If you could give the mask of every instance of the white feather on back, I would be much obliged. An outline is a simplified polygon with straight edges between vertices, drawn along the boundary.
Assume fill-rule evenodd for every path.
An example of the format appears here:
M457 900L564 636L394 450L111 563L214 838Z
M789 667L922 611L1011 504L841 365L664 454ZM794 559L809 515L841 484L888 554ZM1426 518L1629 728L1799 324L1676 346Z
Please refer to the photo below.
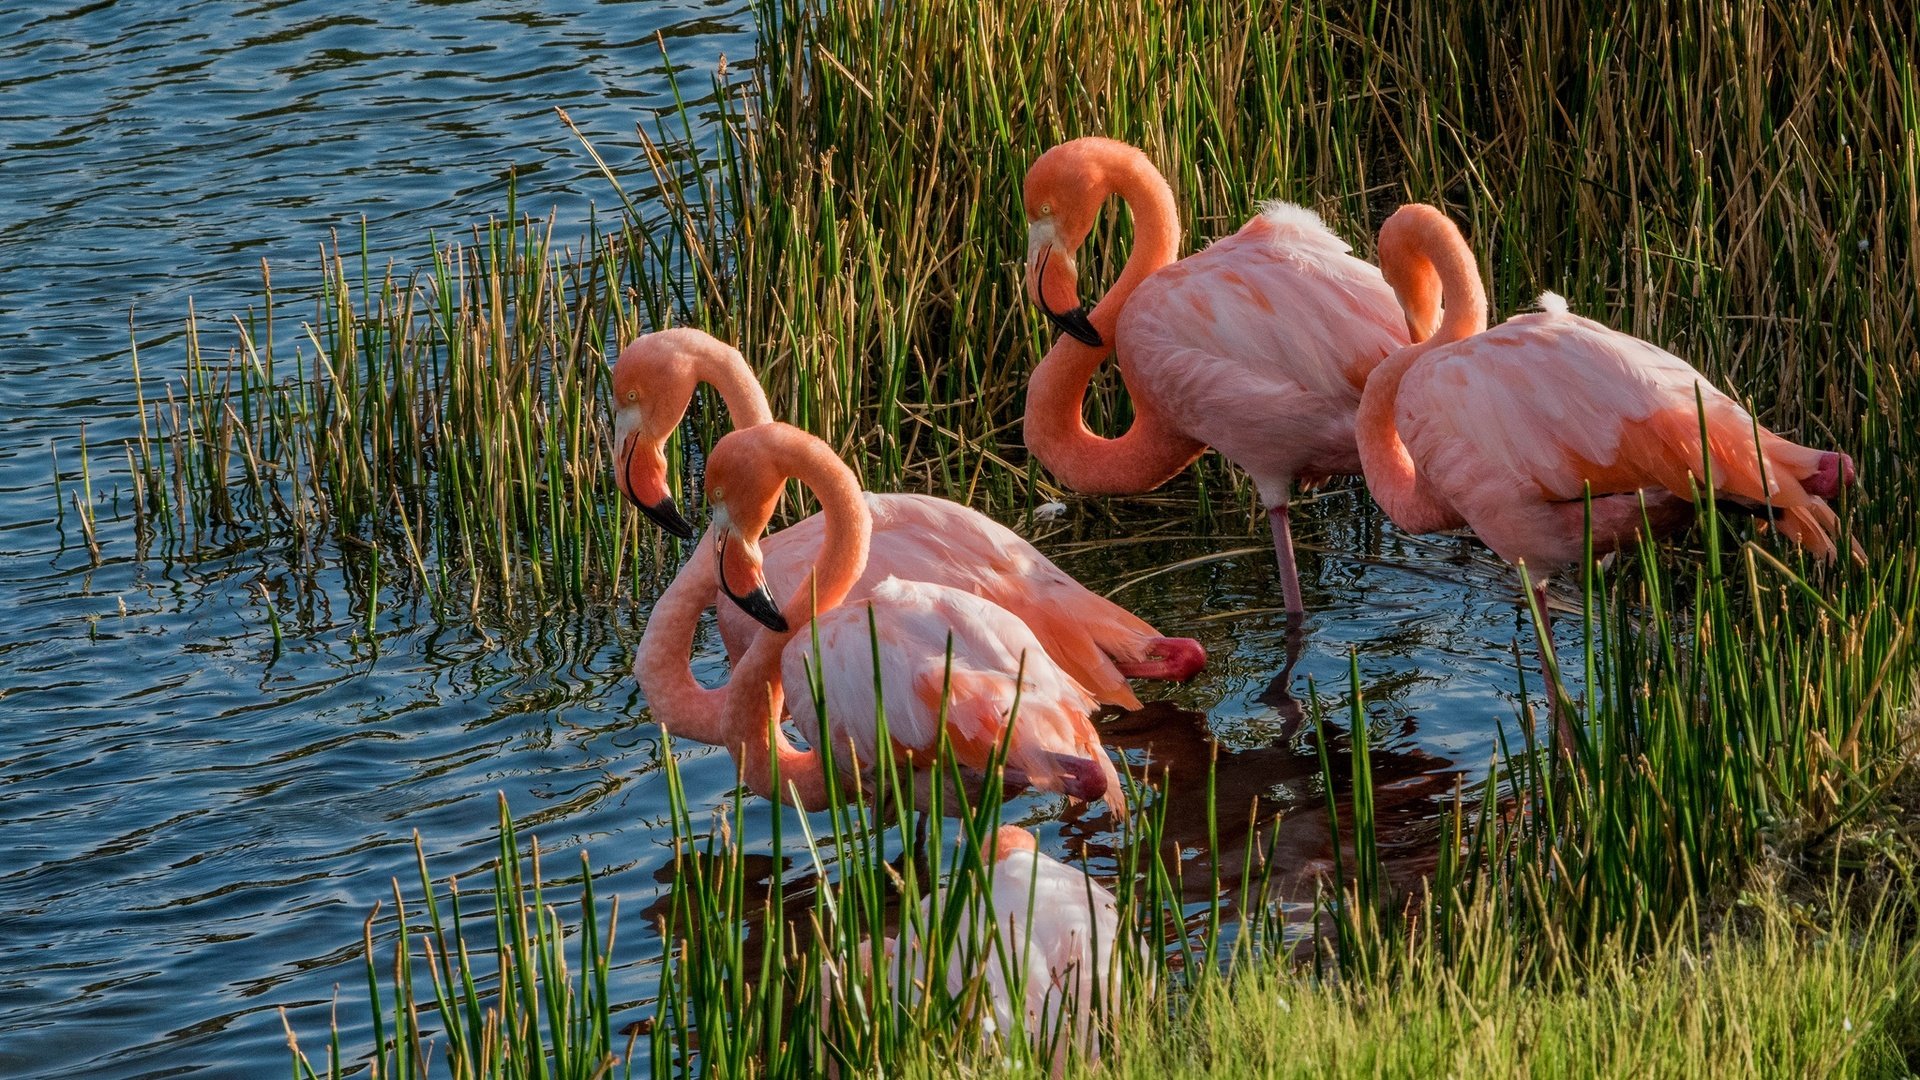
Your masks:
M1330 230L1316 212L1301 205L1283 200L1276 199L1262 202L1259 217L1273 227L1277 233L1295 234L1288 239L1300 237L1323 237L1343 253L1351 251L1350 245Z

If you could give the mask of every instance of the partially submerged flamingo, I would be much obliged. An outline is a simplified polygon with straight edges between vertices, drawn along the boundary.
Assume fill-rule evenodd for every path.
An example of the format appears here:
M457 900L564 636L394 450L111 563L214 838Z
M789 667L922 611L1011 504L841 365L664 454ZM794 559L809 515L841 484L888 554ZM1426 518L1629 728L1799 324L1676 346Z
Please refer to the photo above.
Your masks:
M727 691L725 737L745 783L758 794L814 811L825 807L837 778L825 765L816 707L826 715L836 769L871 768L884 752L913 770L923 798L943 735L972 792L979 788L1004 743L1004 794L1030 786L1085 802L1104 797L1115 813L1125 813L1121 783L1089 717L1097 701L1048 655L1031 629L1003 607L945 584L888 577L855 604L845 602L867 563L871 530L870 508L851 472L821 440L788 425L772 423L736 430L715 444L708 466L707 495L714 508L710 544L720 590L765 626L737 663ZM820 500L824 522L813 565L782 608L775 605L764 573L760 538L789 477L799 479ZM796 687L795 721L810 742L808 751L794 748L779 725L787 687ZM883 705L890 744L881 746L876 716ZM821 701L807 702L817 680Z
M943 584L984 598L1012 612L1032 630L1050 656L1101 702L1132 709L1141 705L1126 680L1144 678L1185 681L1204 666L1205 651L1194 639L1165 637L1142 619L1079 584L1020 536L984 515L951 501L916 494L868 494L866 498L873 523L871 556L848 598L859 601L889 575ZM645 335L624 347L614 367L616 477L623 493L661 526L690 539L694 530L674 505L666 481L665 443L685 415L698 382L716 387L738 429L772 422L765 392L738 351L699 330L680 328ZM655 714L683 720L682 727L699 728L698 710L711 710L714 699L703 695L686 664L700 613L717 595L711 586L702 597L691 580L685 589L672 588L656 607L634 664ZM818 513L766 539L763 549L769 587L785 591L801 583L823 536L824 522ZM720 604L719 627L730 656L738 660L756 631L751 619L732 605ZM696 556L683 573L699 576L706 561Z
M1405 205L1384 224L1378 240L1381 263L1418 341L1377 366L1367 383L1359 414L1359 449L1371 494L1398 527L1416 533L1467 525L1501 558L1526 570L1544 617L1546 579L1583 559L1590 514L1594 554L1604 554L1634 540L1647 522L1659 533L1691 519L1695 491L1710 482L1716 499L1754 509L1819 557L1833 558L1839 522L1828 504L1855 476L1847 455L1800 446L1759 426L1750 414L1682 359L1652 344L1568 312L1564 301L1550 293L1542 297L1543 312L1520 315L1486 330L1486 296L1471 252L1454 223L1432 206Z
M1096 1024L1099 1014L1118 1005L1123 971L1115 962L1122 937L1144 952L1143 945L1122 932L1115 895L1084 872L1040 853L1033 833L1019 827L1002 825L993 836L988 891L973 899L944 962L946 992L958 999L976 979L984 987L988 1015L977 1016L983 1040L999 1040L1021 1032L1059 1076L1073 1050L1089 1064L1098 1061L1100 1050ZM895 1001L914 1003L934 979L933 955L911 928L883 942L884 979L893 980L887 989ZM829 960L823 981L828 993L822 1009L831 1009L833 997L855 1011L870 1007L853 984L859 979ZM931 896L923 904L923 919L936 919ZM871 949L864 949L856 960L871 965Z
M1081 138L1051 148L1030 167L1023 192L1030 239L1026 279L1030 296L1065 333L1033 372L1026 404L1025 438L1028 448L1066 486L1091 494L1134 494L1158 488L1212 446L1252 477L1270 517L1287 611L1297 617L1304 611L1291 537L1289 509L1292 485L1361 472L1352 426L1367 374L1384 356L1408 342L1401 313L1377 268L1361 260L1309 210L1277 201L1235 233L1176 263L1181 235L1171 188L1141 151L1113 139ZM1133 216L1135 246L1117 280L1090 312L1080 307L1073 254L1085 240L1109 194L1123 198ZM1090 379L1107 356L1114 355L1134 406L1134 424L1117 439L1100 438L1087 428L1081 410Z

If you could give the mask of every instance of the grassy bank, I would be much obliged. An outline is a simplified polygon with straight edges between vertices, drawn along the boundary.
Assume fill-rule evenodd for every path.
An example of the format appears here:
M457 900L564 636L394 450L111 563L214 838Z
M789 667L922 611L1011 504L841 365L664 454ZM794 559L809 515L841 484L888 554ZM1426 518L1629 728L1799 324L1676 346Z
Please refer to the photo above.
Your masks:
M1864 913L1797 907L1773 892L1749 897L1740 926L1704 936L1677 930L1643 951L1609 945L1569 977L1545 982L1519 957L1505 931L1488 934L1484 952L1465 964L1420 954L1391 982L1319 980L1285 967L1270 967L1206 986L1168 1023L1155 1016L1127 1028L1105 1077L1531 1076L1776 1076L1867 1077L1908 1075L1920 1050L1919 972L1910 936L1900 924L1912 911L1869 906Z

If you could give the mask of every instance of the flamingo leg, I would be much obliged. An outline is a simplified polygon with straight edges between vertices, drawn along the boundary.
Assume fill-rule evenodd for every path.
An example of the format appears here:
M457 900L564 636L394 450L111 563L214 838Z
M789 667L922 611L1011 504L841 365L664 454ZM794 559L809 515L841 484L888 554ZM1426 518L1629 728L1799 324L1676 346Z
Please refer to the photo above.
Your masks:
M1268 511L1273 533L1277 561L1281 577L1289 623L1301 620L1305 616L1290 528L1290 512L1288 504L1282 503Z

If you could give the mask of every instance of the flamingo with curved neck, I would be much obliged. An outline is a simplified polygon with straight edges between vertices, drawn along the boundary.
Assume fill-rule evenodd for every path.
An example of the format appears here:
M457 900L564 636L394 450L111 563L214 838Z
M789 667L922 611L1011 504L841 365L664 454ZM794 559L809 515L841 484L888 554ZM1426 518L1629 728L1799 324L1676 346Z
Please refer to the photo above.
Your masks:
M1408 370L1433 348L1460 341L1487 329L1487 302L1475 263L1456 225L1432 207L1410 205L1393 215L1381 229L1378 246L1383 275L1404 310L1413 342L1379 364L1369 375L1356 418L1356 442L1370 494L1399 528L1413 534L1461 527L1467 522L1423 481L1400 436L1393 416L1399 388ZM1444 298L1445 316L1434 326Z
M623 348L613 367L612 382L615 416L613 440L618 486L630 501L664 529L686 540L695 537L694 526L681 515L670 494L664 446L686 414L698 383L706 383L717 389L736 427L767 423L773 419L764 390L738 351L710 335L692 328L673 328L642 336Z
M887 579L858 604L842 605L865 569L872 518L854 476L823 442L786 424L769 424L733 432L716 443L709 462L708 495L714 506L714 563L721 590L766 625L736 666L726 697L727 743L747 787L811 811L826 807L835 780L820 749L831 738L837 763L869 768L884 752L918 770L932 769L938 747L946 745L970 776L984 778L1004 740L1007 795L1029 785L1084 801L1104 796L1117 811L1125 807L1119 781L1088 716L1096 701L1047 655L1031 631L1011 613L972 594L929 582ZM813 566L784 604L776 607L767 586L758 540L789 477L797 479L819 498L826 526ZM824 732L813 709L795 709L795 720L809 735L811 749L796 749L780 726L786 684L806 685L810 671L821 687ZM889 745L880 745L875 716L887 716Z
M1360 472L1352 425L1367 372L1408 338L1392 295L1376 269L1358 258L1307 209L1276 202L1234 234L1178 262L1178 208L1167 182L1140 150L1108 138L1082 138L1051 148L1032 165L1023 186L1030 241L1026 277L1029 296L1064 332L1031 376L1024 432L1029 450L1067 486L1096 495L1151 491L1179 473L1211 445L1252 477L1270 517L1287 611L1297 619L1304 611L1290 529L1292 486ZM1089 236L1105 199L1118 195L1132 213L1136 244L1116 282L1089 312L1080 307L1073 254ZM1091 379L1107 356L1114 356L1136 413L1133 425L1119 438L1105 439L1088 429L1081 410Z
M1466 524L1496 553L1528 574L1544 619L1546 580L1592 552L1597 556L1680 527L1693 517L1692 497L1708 479L1720 504L1751 509L1820 557L1835 556L1838 521L1827 501L1854 479L1847 455L1800 446L1767 430L1684 360L1649 343L1570 313L1560 296L1543 294L1540 312L1520 315L1487 330L1485 296L1472 255L1457 227L1434 207L1402 206L1381 228L1381 263L1416 333L1432 326L1437 301L1447 312L1432 337L1399 351L1375 369L1363 394L1357 433L1366 479L1377 501L1400 528L1417 533ZM1550 650L1542 638L1542 662L1551 667Z
M848 595L857 600L890 575L932 581L974 593L1009 609L1031 627L1048 653L1103 702L1134 709L1141 703L1127 683L1130 678L1186 680L1204 666L1205 650L1193 639L1166 637L1125 609L1080 585L1021 537L988 517L946 500L911 494L867 495L873 521L871 558ZM616 476L624 493L654 519L683 520L667 494L664 444L682 420L699 382L717 387L738 428L772 422L765 393L740 352L697 329L675 329L641 336L623 349L614 367ZM718 595L709 560L697 552L652 611L633 666L655 717L684 739L719 730L712 717L720 691L702 688L691 673L690 656L700 614ZM766 539L766 575L774 587L791 587L801 580L822 537L824 519L816 514ZM757 630L750 616L730 604L720 604L719 626L730 655L738 660Z

